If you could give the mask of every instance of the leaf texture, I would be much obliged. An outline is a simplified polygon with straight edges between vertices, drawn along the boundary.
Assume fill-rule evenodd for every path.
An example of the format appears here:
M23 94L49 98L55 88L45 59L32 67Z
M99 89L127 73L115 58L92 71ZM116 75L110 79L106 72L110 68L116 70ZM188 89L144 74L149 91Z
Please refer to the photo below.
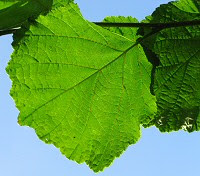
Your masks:
M44 14L45 13L49 11L52 7L52 5L56 7L57 6L62 6L72 1L72 0L26 0L0 0L0 30L4 30L16 27L19 27L30 18L35 18L42 13Z
M49 10L51 6L53 1L51 0L8 0L10 1L4 0L0 0L0 30L4 30L15 27L20 27L22 23L24 23L28 18L39 15L42 12L47 11Z
M132 28L128 27L109 27L105 28L113 32L123 36L131 40L138 40L136 39L140 37L137 34L138 28L136 27ZM111 17L107 17L102 21L106 22L115 23L138 23L138 20L137 19L130 16L126 17L120 16L109 16Z
M141 46L134 40L113 33L89 22L84 19L75 4L71 3L68 5L55 8L45 16L40 16L35 24L30 26L30 30L26 32L24 37L18 41L18 34L15 33L14 52L7 68L8 73L13 82L11 94L15 101L17 107L20 111L19 122L22 125L27 125L34 128L39 138L47 143L55 144L66 157L79 163L86 162L92 170L96 172L101 171L112 163L115 158L119 156L128 146L137 142L140 137L140 123L147 123L153 118L156 112L156 107L155 98L150 92L151 72L152 66L148 61Z
M156 68L155 74L154 91L157 99L158 111L155 125L162 131L175 131L181 129L191 132L192 131L199 130L200 126L200 50L200 25L192 26L177 27L164 29L157 33L155 35L143 42L145 46L154 52L158 57L161 63ZM161 5L152 15L150 22L154 23L179 22L183 21L200 20L199 1L195 0L182 0L177 2L173 2L166 5Z

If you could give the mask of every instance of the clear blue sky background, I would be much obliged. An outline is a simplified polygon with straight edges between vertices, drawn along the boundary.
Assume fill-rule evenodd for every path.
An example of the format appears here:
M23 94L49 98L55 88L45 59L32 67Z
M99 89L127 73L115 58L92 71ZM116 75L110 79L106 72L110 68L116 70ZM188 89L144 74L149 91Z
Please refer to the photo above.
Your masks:
M199 171L200 157L200 133L195 132L191 134L182 131L168 134L167 133L161 134L156 128L143 129L142 139L135 145L130 146L120 158L115 160L112 166L106 169L103 173L95 174L84 164L80 165L64 157L54 146L45 144L39 140L33 130L27 127L20 127L17 123L18 110L16 109L13 101L9 95L9 90L11 86L11 83L5 71L5 68L12 52L11 44L12 40L12 36L0 37L0 120L0 176L135 176L179 176L198 175ZM141 20L146 16L152 13L154 9L162 3L168 2L168 0L111 0L77 0L84 15L89 21L100 21L106 16L120 15L125 16L132 16Z

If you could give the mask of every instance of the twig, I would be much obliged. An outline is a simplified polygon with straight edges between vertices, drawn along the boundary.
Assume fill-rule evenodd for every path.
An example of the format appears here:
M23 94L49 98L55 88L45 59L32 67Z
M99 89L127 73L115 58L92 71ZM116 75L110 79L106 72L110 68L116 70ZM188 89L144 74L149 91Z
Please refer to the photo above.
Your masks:
M104 27L144 27L161 28L169 28L174 27L189 26L200 25L200 20L196 20L192 21L188 21L178 22L162 23L118 23L112 22L114 23L110 22L94 22L94 24Z
M7 35L8 34L12 34L16 32L19 28L14 28L12 29L4 30L0 31L0 36Z
M93 22L93 23L102 27L148 27L157 28L161 29L174 27L189 26L200 25L200 20L196 20L192 21L188 21L178 22L162 23L127 23L105 22ZM10 34L12 34L21 28L14 28L12 29L4 30L0 31L0 36Z

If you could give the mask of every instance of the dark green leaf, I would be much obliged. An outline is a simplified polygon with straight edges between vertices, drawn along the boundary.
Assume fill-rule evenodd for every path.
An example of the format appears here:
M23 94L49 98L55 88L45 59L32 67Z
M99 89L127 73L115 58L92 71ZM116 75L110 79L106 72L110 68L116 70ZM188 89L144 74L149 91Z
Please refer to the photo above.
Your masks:
M39 14L43 13L43 14L47 12L51 9L53 3L55 7L69 3L69 1L73 1L71 0L25 0L0 0L0 30L5 30L16 27L19 27L30 18L36 18Z
M160 65L156 67L154 87L154 91L157 99L158 111L157 117L155 123L158 128L162 131L172 131L182 129L189 131L199 130L200 126L199 119L200 121L200 25L188 26L168 28L162 30L146 40L143 44L160 58ZM177 2L173 2L166 5L161 5L152 15L151 23L157 23L178 22L196 20L200 20L199 1L195 0L182 0Z

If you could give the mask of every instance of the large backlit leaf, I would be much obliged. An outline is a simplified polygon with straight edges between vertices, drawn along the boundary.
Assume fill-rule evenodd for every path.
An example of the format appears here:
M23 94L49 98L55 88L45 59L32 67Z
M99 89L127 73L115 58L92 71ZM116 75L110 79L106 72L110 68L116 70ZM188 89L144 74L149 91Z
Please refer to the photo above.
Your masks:
M157 33L145 42L144 45L151 49L158 57L161 63L156 68L155 76L154 91L157 98L158 112L156 120L156 126L162 131L169 131L183 129L189 131L199 130L200 126L199 122L200 118L200 31L200 24L195 26L176 27L164 29ZM170 3L166 5L162 5L152 14L152 18L150 22L155 23L178 22L196 20L200 20L199 1L195 0L181 0L181 1Z
M17 106L20 111L19 122L22 125L27 125L35 129L38 137L47 143L51 143L58 147L67 158L74 160L79 163L86 162L95 172L100 171L111 164L113 160L121 154L130 144L134 144L140 138L140 123L147 123L152 119L156 112L156 108L155 97L151 95L150 91L151 73L152 66L148 61L141 46L135 41L111 32L84 20L77 6L71 3L67 6L63 7L59 7L53 10L46 16L40 16L36 23L30 26L30 30L26 32L25 37L18 41L18 34L15 34L14 53L7 69L13 84L11 94L15 101Z

